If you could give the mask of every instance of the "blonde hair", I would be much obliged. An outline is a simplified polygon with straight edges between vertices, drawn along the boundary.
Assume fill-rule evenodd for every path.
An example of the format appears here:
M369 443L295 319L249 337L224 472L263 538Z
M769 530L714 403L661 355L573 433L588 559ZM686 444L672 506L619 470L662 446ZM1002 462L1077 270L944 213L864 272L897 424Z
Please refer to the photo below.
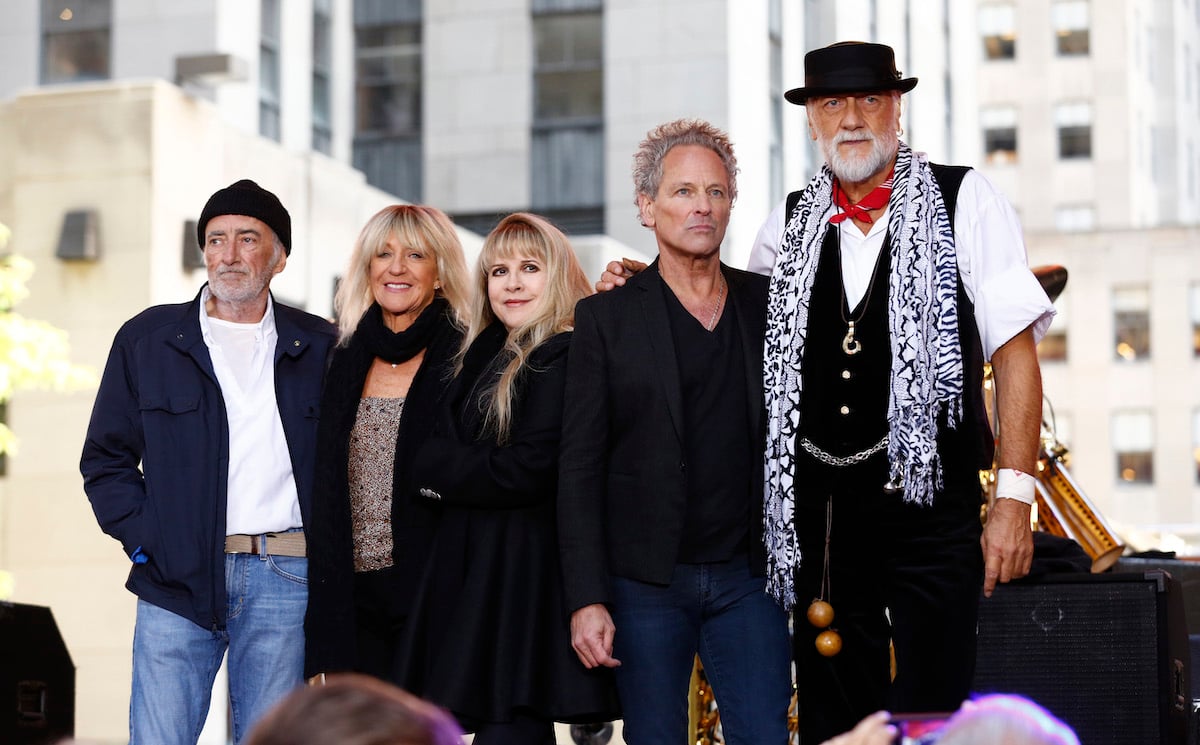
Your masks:
M516 400L516 382L532 351L553 335L573 328L575 304L593 291L566 236L545 218L529 213L514 213L502 219L486 238L479 256L477 285L467 333L458 360L459 370L462 365L462 356L473 341L497 319L488 297L489 268L499 259L530 257L541 261L547 278L533 316L519 326L510 330L503 350L512 357L501 373L494 388L481 404L484 420L484 432L493 432L501 444L508 442Z
M369 278L371 260L393 235L405 245L429 250L436 260L439 289L434 293L449 302L455 320L462 325L469 312L471 291L463 250L453 224L447 215L437 208L421 205L396 204L384 208L369 219L360 232L334 299L334 310L338 320L340 347L348 343L363 316L375 301Z

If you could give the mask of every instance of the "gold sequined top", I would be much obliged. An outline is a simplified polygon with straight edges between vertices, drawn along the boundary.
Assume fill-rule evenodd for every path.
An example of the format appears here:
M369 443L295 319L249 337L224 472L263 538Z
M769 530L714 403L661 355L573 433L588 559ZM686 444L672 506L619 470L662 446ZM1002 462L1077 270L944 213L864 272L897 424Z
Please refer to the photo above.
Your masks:
M354 570L360 573L389 567L393 565L392 501L394 463L399 424L405 400L401 398L362 397L360 401L355 422L350 434L347 469L353 543Z

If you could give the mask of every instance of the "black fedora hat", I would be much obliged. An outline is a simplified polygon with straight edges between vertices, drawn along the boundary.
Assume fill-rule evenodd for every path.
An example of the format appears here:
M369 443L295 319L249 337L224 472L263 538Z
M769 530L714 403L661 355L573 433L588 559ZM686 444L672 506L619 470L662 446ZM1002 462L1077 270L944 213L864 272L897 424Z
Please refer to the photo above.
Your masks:
M902 79L895 66L894 50L888 45L851 41L838 43L808 52L805 57L805 86L786 91L785 99L794 104L804 105L808 98L824 95L893 90L908 92L918 83L915 77Z

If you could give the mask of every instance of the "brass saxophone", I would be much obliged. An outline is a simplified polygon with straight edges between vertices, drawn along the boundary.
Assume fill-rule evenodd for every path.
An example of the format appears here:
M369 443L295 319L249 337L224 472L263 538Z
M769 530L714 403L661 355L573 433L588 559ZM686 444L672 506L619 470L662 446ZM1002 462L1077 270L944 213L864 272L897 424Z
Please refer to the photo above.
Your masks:
M1111 567L1123 553L1125 546L1119 541L1111 527L1082 491L1067 468L1069 449L1057 438L1053 410L1048 400L1044 400L1044 410L1050 417L1043 417L1035 476L1036 492L1036 507L1031 517L1035 529L1072 540L1079 544L1092 560L1091 572L1100 573ZM994 382L990 363L984 366L984 400L994 437L1000 437L996 407ZM996 467L980 472L981 485L986 497L981 516L985 521L987 511L994 499ZM1043 269L1062 269L1058 267L1043 267Z
M1100 573L1111 567L1123 553L1125 547L1117 538L1113 530L1080 489L1067 468L1068 448L1056 438L1053 427L1043 424L1036 478L1037 496L1037 525L1039 530L1076 541L1092 559L1092 573Z

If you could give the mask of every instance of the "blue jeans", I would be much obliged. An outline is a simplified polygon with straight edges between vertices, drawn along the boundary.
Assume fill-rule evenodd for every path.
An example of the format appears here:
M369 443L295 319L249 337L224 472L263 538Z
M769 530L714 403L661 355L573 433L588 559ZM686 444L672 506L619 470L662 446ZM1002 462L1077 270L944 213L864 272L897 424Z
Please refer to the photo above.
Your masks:
M725 741L728 745L783 745L788 742L787 713L791 697L790 646L786 614L765 592L765 578L752 576L745 555L724 563L676 565L670 586L665 587L614 577L612 617L616 628L613 655L623 663L614 671L624 714L624 738L629 745L677 745L688 742L688 691L694 657L698 653L718 704Z
M225 568L228 614L226 630L205 629L184 618L139 599L133 645L133 680L130 710L130 745L195 745L209 709L212 686L223 656L228 649L229 693L235 744L244 740L254 723L285 695L303 682L304 643L303 624L307 601L307 558L226 554Z

